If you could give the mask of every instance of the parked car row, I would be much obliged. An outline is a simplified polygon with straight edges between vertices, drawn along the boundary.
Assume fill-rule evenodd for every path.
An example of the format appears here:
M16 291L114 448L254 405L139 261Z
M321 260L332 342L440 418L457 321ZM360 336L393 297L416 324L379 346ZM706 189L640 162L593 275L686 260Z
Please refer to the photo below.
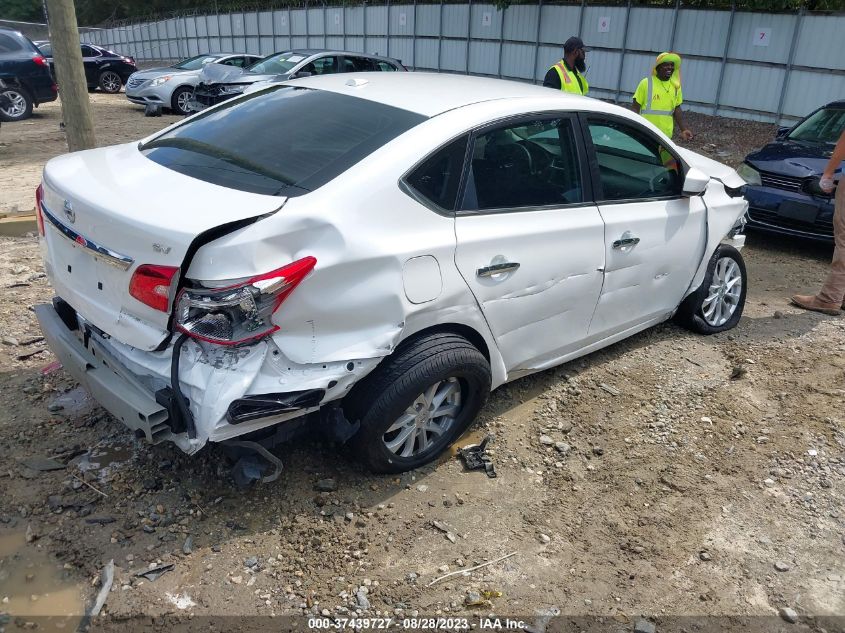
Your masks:
M170 66L139 71L130 76L126 85L126 96L130 101L139 105L157 105L183 115L196 112L246 92L271 84L297 78L346 72L406 71L405 67L397 60L380 56L321 49L300 49L273 54L264 58L241 53L220 53L194 56Z

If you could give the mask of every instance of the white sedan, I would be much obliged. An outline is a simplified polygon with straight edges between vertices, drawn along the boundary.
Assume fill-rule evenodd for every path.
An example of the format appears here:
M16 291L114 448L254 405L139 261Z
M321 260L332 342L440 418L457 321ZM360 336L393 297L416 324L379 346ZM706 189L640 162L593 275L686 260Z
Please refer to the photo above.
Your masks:
M152 442L173 441L187 453L243 435L286 437L295 428L322 420L351 441L365 463L378 472L401 472L430 462L469 427L494 387L595 351L673 317L704 335L735 327L743 310L748 280L740 252L746 203L739 192L744 182L733 169L677 146L641 117L615 105L515 82L462 76L412 73L370 73L313 77L271 87L213 107L141 141L66 155L48 162L37 194L43 256L57 297L36 309L44 334L66 369L127 427Z

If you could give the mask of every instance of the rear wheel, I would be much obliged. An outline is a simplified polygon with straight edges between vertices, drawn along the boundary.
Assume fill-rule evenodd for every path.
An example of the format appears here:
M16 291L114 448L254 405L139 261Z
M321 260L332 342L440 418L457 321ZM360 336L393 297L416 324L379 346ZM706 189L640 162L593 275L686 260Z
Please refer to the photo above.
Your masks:
M348 419L360 422L361 428L351 442L361 460L376 472L395 473L415 469L436 459L470 424L484 404L490 392L491 378L489 362L466 338L450 333L436 333L422 336L403 343L351 392L343 405Z
M681 325L701 334L713 334L731 329L736 326L742 316L747 292L747 276L744 261L738 250L728 245L720 245L711 258L703 281L700 287L686 298L679 308L676 319Z
M98 86L105 92L112 94L120 92L122 85L122 81L119 75L115 71L105 70L99 76Z
M2 90L2 95L6 98L2 100L3 107L0 107L0 121L9 122L23 120L31 116L33 108L33 102L32 98L24 88L16 87L8 87Z
M191 113L188 106L193 94L193 89L189 87L181 87L175 90L171 98L171 110L175 113L183 115L187 115Z

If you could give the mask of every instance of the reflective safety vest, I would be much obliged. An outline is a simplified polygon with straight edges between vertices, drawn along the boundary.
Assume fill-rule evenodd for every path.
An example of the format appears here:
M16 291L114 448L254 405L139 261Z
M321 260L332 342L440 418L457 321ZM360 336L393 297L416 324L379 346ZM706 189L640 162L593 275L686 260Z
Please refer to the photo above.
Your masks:
M668 104L665 100L659 104L659 108L655 108L653 99L654 93L654 77L650 75L647 79L647 96L645 104L641 104L640 114L650 121L670 138L672 138L674 123L673 114L675 107L675 101L677 97L677 87L671 95L671 100Z
M585 78L576 70L571 71L566 67L565 62L561 60L553 66L560 78L561 90L569 93L581 95L586 95L589 87Z

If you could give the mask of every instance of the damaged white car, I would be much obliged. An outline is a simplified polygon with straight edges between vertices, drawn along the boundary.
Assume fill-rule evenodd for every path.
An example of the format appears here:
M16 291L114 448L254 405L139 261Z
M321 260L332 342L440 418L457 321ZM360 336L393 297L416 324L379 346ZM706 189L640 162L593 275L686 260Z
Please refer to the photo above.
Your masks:
M681 323L704 334L735 327L743 310L747 286L740 234L747 205L740 192L743 181L734 170L675 145L638 115L610 104L519 83L462 76L409 73L373 73L319 76L279 85L220 104L142 141L61 156L47 163L37 197L43 257L57 297L36 309L44 334L66 369L112 414L149 442L172 441L189 454L212 442L277 435L316 419L342 427L364 462L378 472L400 472L429 463L468 428L494 387L579 357L675 316Z

